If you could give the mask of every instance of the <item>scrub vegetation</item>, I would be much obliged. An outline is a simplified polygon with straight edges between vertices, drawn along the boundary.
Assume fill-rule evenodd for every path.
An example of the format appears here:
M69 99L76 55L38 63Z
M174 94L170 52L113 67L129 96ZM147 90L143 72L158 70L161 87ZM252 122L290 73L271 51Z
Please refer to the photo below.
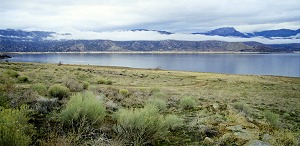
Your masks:
M291 146L299 145L300 133L300 78L269 76L234 75L159 70L153 69L139 69L115 67L105 67L82 65L20 63L0 62L0 145L242 145L254 143Z

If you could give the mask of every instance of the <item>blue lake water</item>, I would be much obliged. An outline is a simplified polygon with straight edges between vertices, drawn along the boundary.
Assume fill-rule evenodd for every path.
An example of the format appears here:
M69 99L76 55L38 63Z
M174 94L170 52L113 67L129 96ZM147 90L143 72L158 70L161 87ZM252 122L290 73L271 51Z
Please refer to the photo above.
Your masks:
M8 54L14 57L7 60L9 61L14 62L30 62L53 63L57 63L60 61L65 64L78 64L106 66L117 66L139 68L156 68L158 67L165 70L178 70L185 71L208 72L231 74L265 75L272 75L296 77L300 77L300 54L118 54L114 53L110 54L94 53L50 53L48 54Z

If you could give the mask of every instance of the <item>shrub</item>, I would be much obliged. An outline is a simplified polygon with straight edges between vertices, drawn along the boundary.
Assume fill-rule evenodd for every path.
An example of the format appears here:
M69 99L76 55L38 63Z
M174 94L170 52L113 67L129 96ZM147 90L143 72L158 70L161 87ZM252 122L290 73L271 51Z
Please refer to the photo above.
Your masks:
M297 136L296 135L298 134L293 133L290 131L286 129L284 130L275 130L273 133L273 137L271 137L269 141L271 145L289 146L297 146L295 145L299 146L299 140L297 140Z
M105 84L105 81L107 81L103 78L98 78L97 81L98 84Z
M31 103L30 108L37 112L37 113L42 114L47 114L58 108L59 108L59 104L57 99L55 98L49 98L51 99L41 97L36 99Z
M4 72L4 73L11 77L18 78L16 77L20 76L18 72L14 70L9 69Z
M54 97L59 99L66 98L69 96L70 92L70 91L67 87L57 84L56 85L52 85L49 89L48 92L50 96Z
M158 111L163 111L167 109L167 105L165 100L157 98L152 98L148 100L148 104L150 104L155 106L160 110Z
M97 81L98 85L99 84L112 85L113 82L110 80L109 79L107 80L103 78L98 78Z
M127 97L129 94L128 90L126 89L120 89L119 92L123 97Z
M196 103L196 101L191 97L184 97L180 99L180 103L179 103L182 108L186 109L190 109L195 107Z
M173 130L181 126L182 124L183 126L183 119L182 119L175 115L169 114L171 115L167 115L165 118L165 122L168 127Z
M18 76L18 82L23 83L29 82L29 81L28 77L24 76Z
M8 96L2 93L0 93L0 108L1 106L4 107L9 107L9 100ZM0 90L1 92L1 88Z
M38 94L42 95L46 95L47 93L47 88L45 84L41 83L36 83L38 84L33 84L31 87L32 90L37 92Z
M83 89L86 90L87 90L90 85L88 82L84 81L83 84Z
M83 91L83 85L76 80L74 79L65 79L64 83L66 87L67 87L71 90L70 91L74 92L78 92Z
M34 126L30 124L28 124L29 118L27 117L27 113L28 109L27 106L22 106L19 110L17 109L5 109L1 107L0 108L0 145L4 146L7 145L11 145L22 146L29 145L31 142L31 138L34 134Z
M248 105L242 102L237 102L233 104L233 107L239 111L244 113L249 116L250 115L251 115L252 110L251 109Z
M171 122L166 122L164 116L159 114L158 110L155 106L149 105L148 105L143 108L131 109L122 109L118 111L115 115L117 121L117 125L114 128L117 133L117 137L121 140L125 140L123 141L128 145L143 145L152 144L158 140L163 139L168 132L169 127L173 126Z
M265 112L264 110L264 115L267 121L268 122L273 126L277 128L278 128L280 123L279 120L279 115L271 112L272 111L267 110Z
M113 82L110 80L106 80L105 83L107 85L112 85Z
M78 93L72 96L71 97L69 101L67 103L65 108L61 111L59 115L61 120L66 126L70 126L73 124L79 124L83 121L88 120L89 125L90 124L96 124L100 122L104 119L105 115L105 107L102 102L101 100L97 99L93 93L91 92L86 92L82 93Z

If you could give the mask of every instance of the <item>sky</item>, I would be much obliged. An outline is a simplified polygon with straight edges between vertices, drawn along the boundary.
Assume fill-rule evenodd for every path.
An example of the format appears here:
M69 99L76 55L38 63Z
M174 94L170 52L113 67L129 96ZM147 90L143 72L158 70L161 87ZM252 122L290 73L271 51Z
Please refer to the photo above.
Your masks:
M178 33L204 32L210 30L222 27L233 27L242 32L250 32L284 28L296 30L300 28L300 0L0 0L0 28L5 29L10 28L14 29L51 31L62 32L115 32L136 29L163 30Z

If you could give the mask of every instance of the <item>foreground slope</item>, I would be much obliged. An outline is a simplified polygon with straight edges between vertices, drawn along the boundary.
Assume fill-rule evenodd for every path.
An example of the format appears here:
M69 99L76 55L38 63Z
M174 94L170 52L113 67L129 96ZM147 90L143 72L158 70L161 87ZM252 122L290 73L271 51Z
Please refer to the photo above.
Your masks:
M0 66L1 84L1 106L8 108L17 108L26 103L33 112L30 123L36 126L36 136L32 137L33 145L40 145L58 144L67 145L84 145L88 144L97 145L112 144L110 145L134 144L133 140L126 141L118 139L120 135L118 128L119 121L115 118L115 114L122 109L128 109L133 108L137 111L152 102L152 99L162 99L166 104L166 108L158 113L164 116L171 114L178 116L183 121L180 125L169 129L167 133L159 138L151 137L150 145L242 145L252 143L259 143L277 145L297 145L298 141L300 124L300 78L295 78L272 76L261 76L235 75L189 72L170 71L150 69L146 70L129 68L86 66L58 64L16 63L8 63L2 62ZM56 114L64 110L65 105L73 96L86 91L90 91L103 101L107 114L101 124L90 127L90 130L83 132L77 130L76 125L72 126L74 130L64 129L66 125L61 125ZM68 88L71 93L68 97L53 97L49 90L55 83ZM44 89L36 90L36 84L43 85ZM149 138L150 133L146 130L142 136ZM183 98L193 102L184 104Z

